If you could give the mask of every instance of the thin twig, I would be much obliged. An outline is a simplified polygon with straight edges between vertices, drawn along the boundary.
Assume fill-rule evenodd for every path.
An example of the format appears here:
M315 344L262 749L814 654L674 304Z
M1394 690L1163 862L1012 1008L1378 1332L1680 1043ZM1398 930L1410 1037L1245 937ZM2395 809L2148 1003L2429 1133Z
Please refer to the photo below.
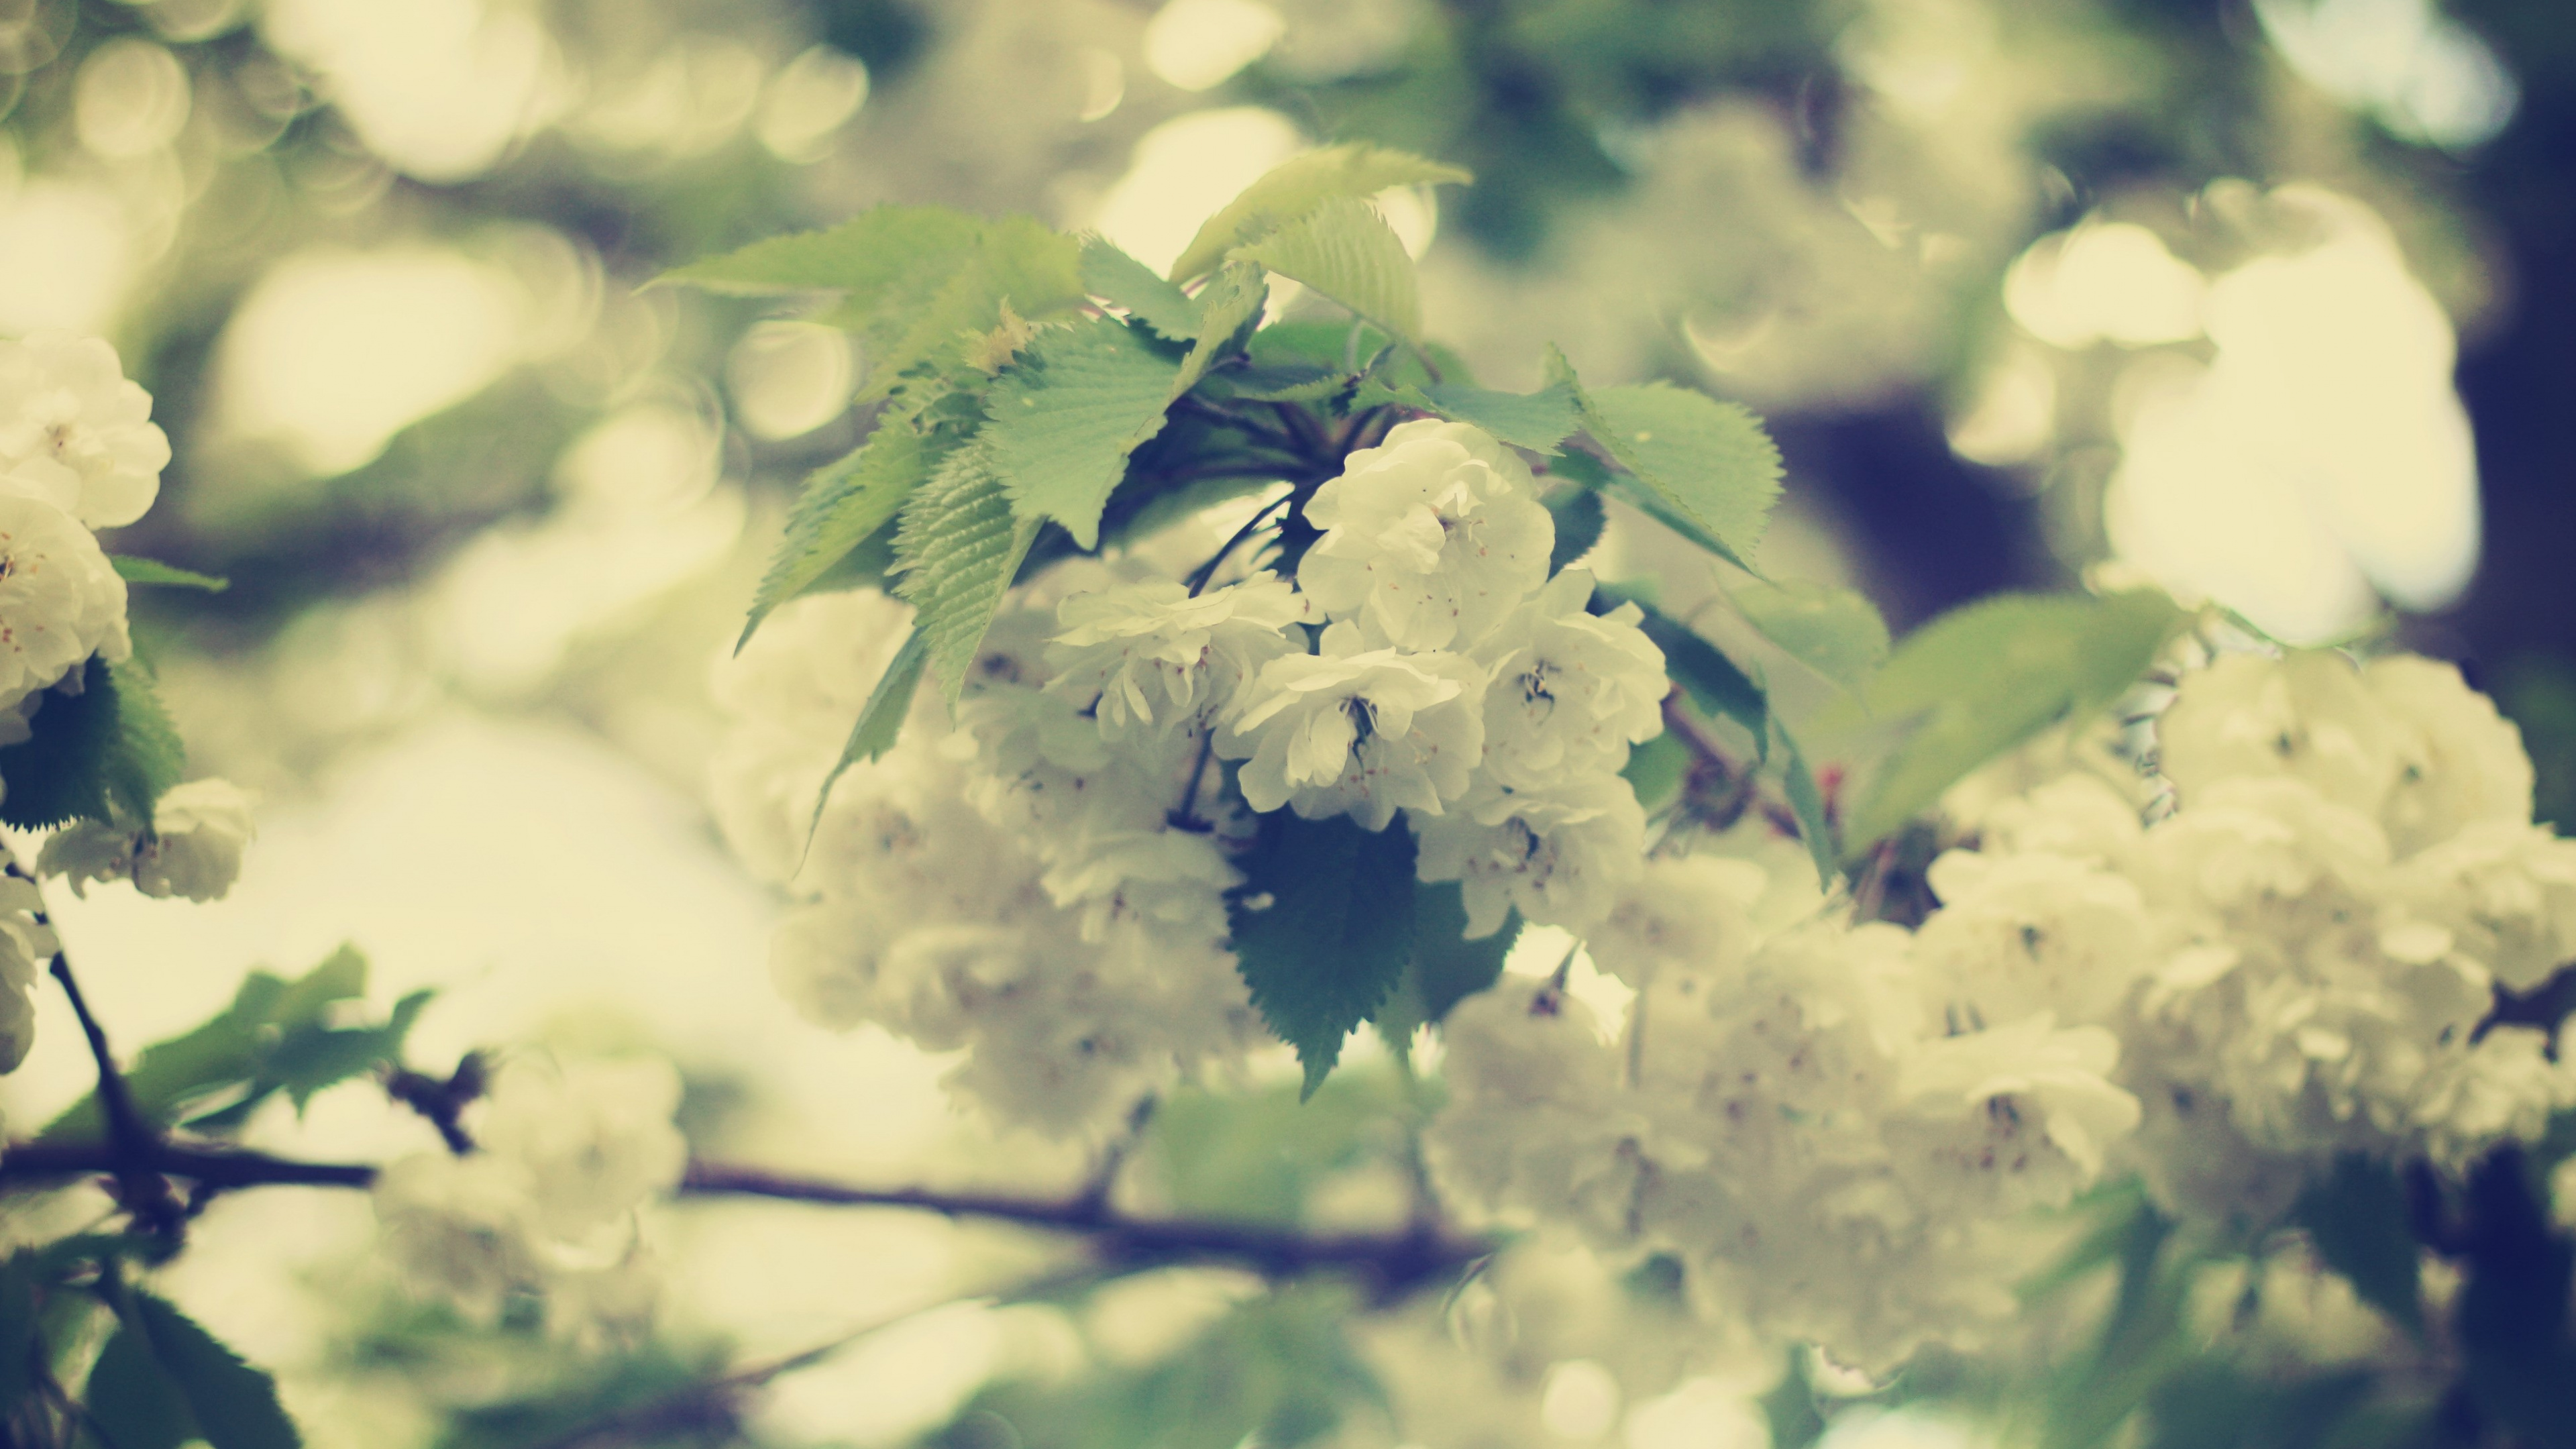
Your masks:
M1188 579L1188 593L1190 597L1197 597L1212 579L1225 558L1260 527L1274 511L1290 501L1295 495L1292 490L1262 507L1249 519L1203 564Z

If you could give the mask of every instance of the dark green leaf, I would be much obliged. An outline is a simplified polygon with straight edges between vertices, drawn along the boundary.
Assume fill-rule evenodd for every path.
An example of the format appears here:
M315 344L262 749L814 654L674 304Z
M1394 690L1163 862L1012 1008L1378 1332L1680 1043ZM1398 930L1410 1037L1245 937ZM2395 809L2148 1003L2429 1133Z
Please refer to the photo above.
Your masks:
M1036 534L1037 523L1014 517L1011 501L980 439L952 454L901 514L897 534L898 592L917 607L915 630L926 640L927 664L937 672L946 698L953 704L962 692L967 673L1005 593ZM861 725L878 718L873 697ZM888 723L900 725L899 711Z
M2138 679L2188 618L2161 592L2146 590L2106 595L2002 595L1957 609L1918 629L1898 646L1865 695L1869 709L1884 720L1915 719L1914 729L1877 769L1863 798L1846 819L1846 845L1856 854L1938 801L1942 792L1974 769L2062 720L2087 717L2109 706Z
M185 763L184 749L154 691L149 671L132 659L112 665L94 656L84 668L82 693L72 696L48 690L30 723L31 738L0 750L0 782L5 782L5 796L0 796L0 823L24 829L52 827L82 817L130 828L148 824L158 796L179 782Z
M0 1263L0 1422L35 1389L34 1356L39 1349L37 1283L31 1254L21 1252Z
M1271 273L1298 281L1411 345L1420 346L1423 323L1415 263L1384 219L1362 200L1338 196L1268 234L1227 254L1229 261L1253 261Z
M1558 487L1541 496L1554 521L1555 533L1550 562L1551 575L1584 558L1598 543L1606 522L1605 510L1599 494L1589 489Z
M200 1436L183 1389L159 1365L148 1334L132 1323L123 1323L110 1334L91 1370L84 1393L86 1412L109 1442L103 1449L177 1449Z
M864 542L882 535L900 507L927 477L938 453L906 416L889 416L872 432L860 448L810 474L787 520L785 532L761 581L737 648L748 641L766 616L779 605L811 589Z
M112 1386L133 1397L138 1414L130 1422L147 1445L175 1444L200 1436L215 1449L297 1449L301 1438L280 1405L271 1376L244 1363L238 1355L169 1303L145 1291L128 1288L119 1295L120 1328L110 1344L126 1340ZM120 1449L135 1449L138 1441L118 1432L104 1413L119 1395L102 1396L97 1369L90 1380L89 1406ZM149 1437L171 1429L174 1399L183 1431L171 1439Z
M1396 186L1439 183L1464 184L1472 179L1469 172L1398 151L1357 142L1318 149L1290 159L1266 174L1203 224L1168 275L1177 284L1212 269L1239 245L1304 216L1334 198L1361 200Z
M1390 387L1376 380L1362 386L1354 399L1354 408L1393 404L1479 427L1507 444L1538 453L1553 453L1562 441L1582 429L1572 389L1558 382L1529 395L1483 389L1456 382Z
M1128 455L1163 428L1177 368L1126 324L1110 318L1093 318L1042 335L993 388L988 403L991 420L978 440L994 473L1007 489L1011 509L1023 520L1053 519L1063 525L1082 549L1096 547L1101 510L1124 475Z
M1171 341L1188 342L1199 336L1202 299L1194 299L1107 240L1096 235L1083 238L1079 268L1084 288L1090 295L1126 310L1157 334Z
M1372 1016L1372 1022L1399 1057L1407 1057L1414 1033L1420 1026L1440 1022L1459 1001L1490 988L1498 978L1522 923L1514 910L1494 933L1474 940L1464 938L1468 923L1461 887L1454 881L1416 884L1411 954L1398 984Z
M1401 826L1371 833L1344 816L1309 822L1283 809L1262 817L1255 844L1242 861L1245 881L1227 896L1237 962L1255 1005L1275 1033L1296 1048L1305 1070L1305 1093L1310 1095L1332 1069L1347 1034L1373 1013L1396 984L1410 955L1415 921L1414 841Z
M2405 1191L2392 1166L2355 1153L2339 1154L2327 1178L2310 1186L2293 1208L2293 1219L2305 1230L2323 1262L2349 1280L2358 1296L2387 1314L2395 1323L2420 1337L2425 1331L2418 1246L2413 1236Z
M808 832L809 842L820 821L834 784L854 764L879 758L897 741L929 656L929 638L917 628L909 633L867 699L841 754L818 793Z
M229 580L200 573L144 558L122 555L110 555L110 561L118 575L129 584L187 587L212 592L221 592L229 587Z

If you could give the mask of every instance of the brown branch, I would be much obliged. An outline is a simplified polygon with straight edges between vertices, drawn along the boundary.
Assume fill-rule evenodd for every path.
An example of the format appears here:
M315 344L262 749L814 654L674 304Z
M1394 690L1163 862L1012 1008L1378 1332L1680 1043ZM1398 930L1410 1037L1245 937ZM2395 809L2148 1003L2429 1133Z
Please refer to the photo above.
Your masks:
M1231 1262L1276 1279L1334 1270L1366 1277L1380 1299L1394 1298L1473 1263L1497 1246L1423 1221L1393 1233L1308 1233L1253 1223L1133 1217L1110 1206L1104 1194L1087 1189L1073 1198L1043 1198L911 1188L874 1188L726 1164L692 1162L678 1189L686 1197L754 1197L827 1206L900 1208L1009 1223L1086 1238L1099 1262L1121 1271L1186 1262ZM196 1148L160 1143L141 1162L144 1170L223 1190L275 1185L366 1188L378 1172L371 1164L308 1162L237 1149ZM127 1170L130 1160L109 1144L23 1143L0 1152L0 1188Z

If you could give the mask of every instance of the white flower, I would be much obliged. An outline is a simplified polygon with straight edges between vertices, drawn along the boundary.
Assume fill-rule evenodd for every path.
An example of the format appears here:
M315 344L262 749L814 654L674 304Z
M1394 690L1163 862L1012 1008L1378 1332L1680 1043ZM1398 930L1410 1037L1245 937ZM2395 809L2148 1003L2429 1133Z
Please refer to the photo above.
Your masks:
M1941 1005L1969 1004L1987 1021L2005 1021L2046 1009L2079 1021L2103 1020L2150 967L2154 930L2139 891L2129 879L2051 852L2001 855L1952 850L1935 859L1927 874L1941 905L1917 931L1915 954L1929 990Z
M2398 893L2418 915L2448 927L2462 949L2511 990L2530 990L2576 958L2576 842L2561 838L2545 827L2491 820L2476 822L2453 837L2406 860L2398 869Z
M40 974L60 947L54 931L38 919L43 914L41 897L34 883L14 877L0 878L0 1074L16 1070L32 1047L35 1025L34 994Z
M1641 990L1668 973L1725 974L1736 970L1761 941L1752 908L1766 896L1771 884L1765 868L1750 860L1705 854L1650 857L1621 891L1607 916L1588 935L1585 942L1598 968Z
M2398 768L2381 818L2400 859L2482 821L2521 825L2531 820L2535 776L2516 725L2500 716L2491 699L2468 688L2455 665L2418 656L2394 655L2375 659L2363 670L2363 682L2389 719Z
M84 898L87 884L133 879L136 835L100 821L85 818L76 820L54 832L45 842L37 858L38 875L63 877L76 897Z
M1490 435L1465 424L1418 420L1394 428L1379 447L1352 452L1342 475L1323 484L1304 508L1304 518L1324 534L1301 560L1297 582L1336 620L1357 620L1371 643L1418 650L1471 647L1546 580L1554 527L1525 466Z
M0 703L15 705L31 692L55 684L95 654L119 661L130 655L126 587L89 531L59 507L39 499L0 492Z
M1506 619L1474 653L1493 672L1485 697L1486 749L1483 768L1497 783L1519 790L1547 785L1572 773L1620 768L1630 745L1655 737L1662 731L1661 703L1670 686L1661 651L1636 627L1643 614L1631 603L1599 617L1587 612L1595 581L1587 570L1569 568Z
M1088 837L1061 851L1040 880L1056 906L1079 914L1084 941L1104 940L1113 921L1128 920L1183 938L1222 939L1227 927L1222 893L1241 878L1210 834L1173 829L1110 832Z
M1267 575L1192 598L1177 580L1156 579L1068 597L1057 608L1062 629L1046 649L1046 662L1058 672L1045 688L1082 706L1092 706L1103 736L1113 740L1134 731L1166 732L1200 723L1233 703L1263 665L1297 647L1283 631L1308 617L1306 600L1276 576Z
M1225 759L1246 759L1237 781L1252 809L1266 813L1285 804L1306 819L1349 813L1368 830L1383 830L1399 807L1434 815L1464 792L1485 745L1481 712L1484 673L1464 656L1443 652L1407 653L1394 648L1361 649L1358 630L1343 622L1325 630L1321 655L1287 655L1264 666L1242 709L1219 733L1215 751Z
M2160 770L2177 785L2186 810L2194 804L2194 794L2227 779L2288 776L2305 782L2336 803L2375 818L2398 771L2397 743L2385 712L2347 659L2329 652L2297 652L2280 659L2248 654L2227 656L2181 679L2174 702L2157 723Z
M385 1164L376 1175L371 1195L388 1254L399 1273L417 1289L454 1301L468 1315L489 1320L512 1294L534 1290L541 1281L531 1184L516 1164L485 1152L456 1157L442 1150L411 1154Z
M104 340L40 332L15 343L0 343L0 473L9 474L9 487L51 501L91 529L121 526L140 518L157 496L160 472L171 460L167 437L149 419L152 398L141 387L125 378L115 349Z
M1480 786L1448 813L1413 817L1420 843L1417 871L1423 881L1460 881L1468 917L1467 937L1482 938L1500 928L1513 906L1528 920L1581 932L1608 916L1618 894L1642 869L1645 817L1627 781L1612 773L1575 776L1543 789L1515 792Z
M133 878L142 894L156 898L182 897L202 903L225 895L238 875L245 846L254 831L248 794L226 780L208 778L182 784L165 793L155 807L152 831L140 839L133 854Z
M682 1091L678 1074L666 1060L576 1062L560 1066L514 1058L498 1072L473 1130L482 1151L518 1167L530 1183L537 1223L553 1238L572 1242L631 1213L650 1196L676 1186L686 1159L685 1143L671 1121Z
M2057 1029L2052 1013L2043 1012L2005 1026L1928 1041L1905 1059L1897 1089L1906 1111L1926 1125L1894 1129L1904 1151L1918 1160L1918 1170L1986 1184L1984 1209L2062 1204L2101 1172L2105 1149L2135 1129L2142 1115L2138 1099L2109 1080L2121 1052L2117 1037L2097 1025Z

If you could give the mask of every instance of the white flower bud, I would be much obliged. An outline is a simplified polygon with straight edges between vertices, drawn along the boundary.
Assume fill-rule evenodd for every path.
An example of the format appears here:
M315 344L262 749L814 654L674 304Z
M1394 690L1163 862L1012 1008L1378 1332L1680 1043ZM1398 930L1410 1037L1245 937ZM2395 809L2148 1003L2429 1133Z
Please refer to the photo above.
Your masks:
M1298 583L1335 620L1356 620L1371 646L1423 650L1471 647L1546 580L1554 525L1524 464L1491 436L1467 424L1419 420L1393 428L1381 445L1349 454L1343 474L1323 484L1304 508L1304 519L1324 532L1299 564Z

